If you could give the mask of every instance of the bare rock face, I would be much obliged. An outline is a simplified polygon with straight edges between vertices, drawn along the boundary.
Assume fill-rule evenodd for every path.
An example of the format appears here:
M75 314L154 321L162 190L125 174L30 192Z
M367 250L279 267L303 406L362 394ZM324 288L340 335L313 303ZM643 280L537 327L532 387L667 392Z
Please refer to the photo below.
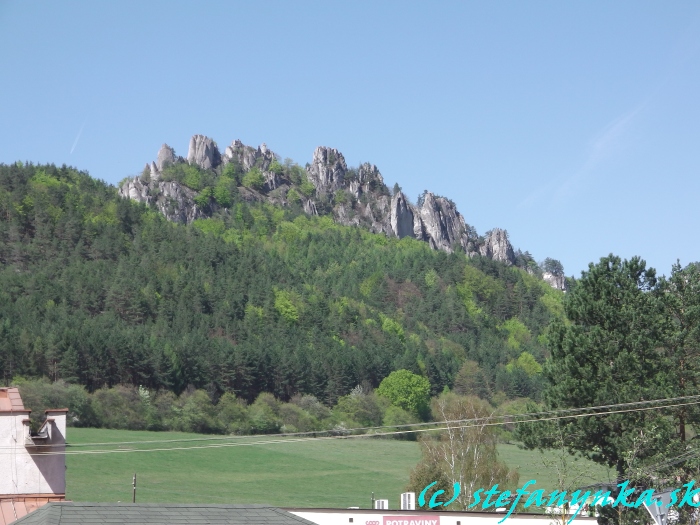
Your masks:
M357 200L361 195L376 192L379 190L386 189L383 178L377 167L374 164L364 163L354 173L349 171L345 174L344 181L344 185L349 192L354 195Z
M546 282L552 287L558 290L565 291L568 289L565 276L563 275L556 275L549 272L543 272L542 279Z
M221 156L216 144L212 139L202 135L194 135L190 140L187 159L188 163L196 165L203 169L212 169L218 166L221 162Z
M245 173L253 167L257 165L263 172L267 170L272 162L276 157L275 153L267 148L265 143L261 144L257 149L243 144L240 140L236 139L226 149L223 156L224 165L230 162L237 162Z
M176 157L174 149L167 145L168 144L163 144L160 149L157 156L156 164L157 171L162 172L165 168L174 164L179 161L177 157Z
M412 205L403 193L399 192L392 197L378 168L374 164L365 163L350 171L342 154L335 148L319 147L314 151L312 162L306 166L308 177L315 187L315 195L301 199L302 208L308 215L331 212L336 222L365 228L372 232L400 238L411 237L428 243L433 249L451 252L457 247L470 256L479 255L510 265L521 264L528 273L536 271L516 257L506 231L497 228L491 231L480 241L473 227L468 225L451 200L426 192L419 206ZM201 135L195 135L190 140L187 161L204 169L213 169L234 162L244 173L254 167L259 168L264 176L263 188L256 190L244 187L239 188L240 197L247 202L265 202L275 205L287 205L286 194L294 184L283 170L270 168L278 156L263 143L257 148L244 145L240 140L233 141L221 156L214 140ZM188 223L206 215L194 202L197 192L175 181L162 182L162 171L170 165L185 162L184 158L176 156L174 149L163 143L158 153L156 162L146 164L143 175L125 182L118 191L122 197L153 205L170 221ZM544 272L543 279L555 289L566 290L565 276ZM345 194L335 194L336 190L345 190Z
M414 238L414 214L411 206L402 192L397 193L399 194L394 195L391 201L391 227L393 234L400 238L409 236Z
M302 205L304 210L308 215L312 215L317 216L318 214L317 208L315 203L310 199L305 199L307 198L303 199Z
M311 164L307 170L309 175L310 180L316 188L317 194L323 194L330 193L344 186L344 177L348 170L344 157L337 149L325 147L317 147L313 155L313 159Z
M194 197L198 194L195 191L182 185L175 181L160 183L160 191L156 201L156 205L166 218L174 222L185 223L190 223L196 219L206 217L194 202Z
M223 156L223 161L225 165L232 161L236 161L241 167L243 171L247 171L255 165L256 157L256 149L250 146L244 145L240 140L236 139L226 149Z
M443 197L437 197L428 191L425 196L423 204L419 211L421 226L414 224L414 235L418 238L430 243L433 249L446 251L451 253L455 244L460 246L468 253L470 241L466 224L463 217L457 210L454 203Z
M479 252L482 256L511 265L515 263L515 255L506 231L498 228L495 228L489 232L483 245L479 247Z
M384 233L388 235L393 235L390 220L391 216L390 207L390 198L385 195L374 195L370 204L362 207L361 214L369 224L369 229L374 233Z
M152 181L158 181L160 177L161 173L161 172L157 167L156 163L151 161L150 165L146 165L150 172L150 177Z
M268 149L265 143L263 143L258 147L257 154L257 158L261 160L260 164L263 171L268 170L270 165L276 158L276 154L272 150Z
M124 183L119 190L120 196L134 200L141 203L152 204L170 221L182 223L189 223L198 218L204 217L204 215L194 202L194 198L198 193L174 181L166 182L151 180L146 182L140 177L136 177Z
M150 194L150 189L149 184L143 183L140 177L136 177L124 183L119 189L119 193L121 197L130 199L142 203L150 204L154 198ZM146 164L146 169L150 169L149 164Z

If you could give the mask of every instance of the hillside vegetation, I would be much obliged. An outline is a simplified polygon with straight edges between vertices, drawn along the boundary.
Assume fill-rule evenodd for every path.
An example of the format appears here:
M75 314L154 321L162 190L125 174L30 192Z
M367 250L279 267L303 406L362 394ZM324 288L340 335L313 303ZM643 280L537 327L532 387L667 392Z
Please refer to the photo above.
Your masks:
M215 403L227 391L250 403L265 391L284 401L299 393L312 395L330 406L359 384L369 391L393 370L406 369L428 378L433 396L449 388L499 403L508 398L539 396L541 364L545 359L542 332L553 317L562 316L562 294L523 270L482 257L431 250L427 244L407 237L401 240L334 223L330 217L308 217L299 206L276 207L268 203L245 202L231 189L227 209L188 225L170 223L157 211L118 196L116 189L74 168L17 164L0 166L0 368L6 385L15 375L83 385L89 393L118 385L134 385L153 392L204 389Z

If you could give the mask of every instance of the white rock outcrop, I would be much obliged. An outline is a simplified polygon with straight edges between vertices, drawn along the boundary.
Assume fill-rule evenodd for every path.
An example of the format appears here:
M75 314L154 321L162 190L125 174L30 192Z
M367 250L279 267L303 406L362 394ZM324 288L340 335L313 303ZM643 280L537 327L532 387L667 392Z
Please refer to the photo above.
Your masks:
M568 287L567 288L566 277L563 275L556 275L549 272L544 272L542 275L542 279L546 282L552 287L559 290L563 291L567 291Z
M498 228L492 230L483 238L479 238L473 227L469 226L450 199L425 192L417 205L412 204L400 190L392 196L378 168L370 163L361 164L357 169L349 170L343 154L334 148L322 146L316 148L306 170L309 181L315 186L314 195L302 197L301 203L303 210L310 215L332 213L337 223L363 227L370 231L400 238L411 237L428 243L433 249L451 252L457 249L470 256L479 255L510 265L516 264L516 257L506 231ZM230 163L234 163L239 171L245 173L254 167L260 169L264 177L264 186L256 190L243 187L238 189L243 200L288 205L286 194L293 185L288 172L271 166L279 157L263 143L257 148L245 145L239 140L234 140L221 155L212 138L195 134L190 140L186 162L207 170L217 170ZM186 223L207 215L193 202L197 192L175 181L162 181L162 173L165 168L185 161L168 144L163 144L157 155L157 160L146 165L144 173L151 176L140 176L125 182L119 190L123 197L154 205L170 220ZM543 279L553 287L562 290L566 289L566 278L544 272ZM217 207L210 202L206 214Z
M175 150L166 144L163 144L158 152L157 159L155 163L158 172L162 172L165 168L174 164L179 161L175 154Z
M344 177L348 170L344 157L337 149L320 146L314 151L312 163L307 170L310 180L314 185L319 195L330 193L344 186Z
M258 166L263 172L267 170L272 162L276 159L276 155L272 150L268 149L265 143L261 144L257 149L243 144L240 140L236 139L226 149L223 156L223 163L235 162L239 165L243 172L248 172L253 166Z
M216 144L211 138L201 135L194 135L190 140L187 158L188 163L196 165L203 169L212 169L218 166L221 162L221 156Z
M515 256L514 251L510 242L506 231L498 228L494 228L487 235L485 239L485 243L479 247L479 255L511 265L515 263Z
M411 206L402 192L398 192L391 200L391 219L390 217L392 231L395 236L402 238L409 236L414 237L414 214Z
M460 246L467 254L469 250L469 238L467 233L468 229L462 215L458 212L454 203L443 197L437 197L432 193L426 192L423 204L419 211L422 224L423 239L435 249L452 252L455 246Z
M182 223L189 223L195 220L206 216L199 208L194 201L197 192L175 181L145 181L139 176L124 183L119 189L120 196L134 200L141 203L152 204L170 221Z

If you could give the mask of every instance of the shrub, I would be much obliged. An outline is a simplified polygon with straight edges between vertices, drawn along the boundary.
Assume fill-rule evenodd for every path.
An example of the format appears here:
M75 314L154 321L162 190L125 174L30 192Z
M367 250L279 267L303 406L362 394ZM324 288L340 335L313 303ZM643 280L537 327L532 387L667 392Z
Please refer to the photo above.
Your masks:
M184 393L180 398L181 409L177 424L178 430L200 433L221 433L224 427L217 417L217 412L207 392L203 390L196 390L190 394Z
M292 188L287 192L287 201L290 203L296 202L300 200L300 196L296 189Z
M249 413L251 428L251 432L255 434L271 434L280 432L282 423L276 412L279 408L279 403L270 393L261 393L255 401L249 408Z
M348 194L345 190L341 189L339 189L335 191L334 196L334 202L338 204L344 204L348 202L349 200Z
M268 168L268 171L272 172L278 175L280 175L284 173L284 168L276 159L271 162L271 163Z
M386 397L392 404L421 417L427 417L428 405L430 397L430 384L428 380L407 370L399 370L391 373L390 375L383 379L376 391L378 395Z
M102 427L107 428L131 430L145 430L147 426L147 408L141 400L137 387L118 385L112 388L103 388L95 391L92 397L92 403L97 422Z
M412 414L407 411L392 405L386 409L383 421L383 425L389 427L395 427L393 428L387 428L383 430L385 432L410 430L410 428L402 426L419 422L418 419ZM403 439L415 441L417 435L414 431L410 433L400 434L394 435L398 439Z
M216 407L217 417L222 426L230 433L245 434L249 432L250 426L248 419L248 413L245 401L237 398L234 393L226 392L220 399Z
M242 180L242 184L247 187L258 191L262 189L264 185L265 181L264 177L262 173L258 167L254 167L244 175Z
M318 421L314 417L298 406L292 403L285 403L280 406L279 411L279 416L284 425L282 428L283 432L310 432L308 431L318 430Z
M384 416L384 412L387 408L388 402L380 398L373 393L366 394L361 392L354 392L346 396L340 397L333 412L340 416L345 416L353 422L358 424L363 427L381 426Z
M219 205L225 208L229 208L233 203L238 192L236 185L236 181L228 176L222 175L218 180L213 190L213 197Z
M331 417L331 411L313 395L301 395L297 394L289 401L298 406L320 421Z
M206 207L209 203L213 193L211 188L205 188L198 193L193 199L197 206L201 208Z

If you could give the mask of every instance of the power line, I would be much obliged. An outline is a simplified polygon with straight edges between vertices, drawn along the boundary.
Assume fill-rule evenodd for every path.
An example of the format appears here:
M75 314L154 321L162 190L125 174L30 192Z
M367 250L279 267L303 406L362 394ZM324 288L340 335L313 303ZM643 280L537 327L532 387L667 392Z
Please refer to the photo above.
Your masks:
M700 457L700 450L691 450L677 456L654 464L643 467L637 470L638 474L637 478L646 475L651 477L653 472L657 471L663 468L672 466L694 458ZM626 476L622 477L617 477L614 482L599 483L578 488L582 489L587 488L598 487L602 485L617 485L630 478L630 476ZM631 469L632 472L635 472Z
M493 415L477 418L395 425L388 425L361 427L355 427L343 430L343 432L353 432L378 430L390 428L411 428L431 426L445 424L453 424L504 419L503 424L511 424L531 421L521 421L517 418L525 417L564 414L587 411L655 404L694 399L700 403L700 395L678 397L602 405L516 414ZM253 435L224 436L200 438L187 438L168 440L158 440L136 441L85 443L67 443L66 447L84 447L175 443L208 441L241 440L267 437L270 434L257 434ZM327 434L335 431L331 429L302 432L273 434L276 438L283 437L312 436L318 440L317 434ZM654 408L665 408L689 405L698 403L687 403L683 404L663 406ZM50 448L55 445L35 445L36 448L46 447ZM552 420L549 418L541 420ZM0 448L11 448L0 446Z
M185 447L171 447L165 448L88 450L40 452L33 455L88 455L118 453L179 451L248 446L254 446L312 441L325 441L329 440L380 437L405 434L464 429L488 426L498 426L511 423L522 423L572 419L595 416L602 416L625 413L639 412L699 404L700 400L690 402L667 405L632 408L610 411L563 415L541 418L519 419L512 421L497 421L493 422L489 420L507 417L514 418L524 416L548 414L554 411L524 414L517 416L509 415L467 419L455 421L459 423L468 422L473 424L450 426L453 421L438 422L428 423L434 425L449 425L430 428L421 428L373 433L369 434L353 434L341 436L301 437L289 439L279 439L280 435L276 435L274 439L244 443L223 443ZM663 402L667 400L655 400L650 401L612 405L607 405L603 408ZM591 410L587 407L580 409L568 409L563 411L570 411ZM427 424L400 425L406 427L423 426ZM383 427L362 427L372 429L387 428ZM700 396L685 396L684 398L696 398ZM669 400L679 399L683 398L670 398ZM398 425L389 427L395 429Z

